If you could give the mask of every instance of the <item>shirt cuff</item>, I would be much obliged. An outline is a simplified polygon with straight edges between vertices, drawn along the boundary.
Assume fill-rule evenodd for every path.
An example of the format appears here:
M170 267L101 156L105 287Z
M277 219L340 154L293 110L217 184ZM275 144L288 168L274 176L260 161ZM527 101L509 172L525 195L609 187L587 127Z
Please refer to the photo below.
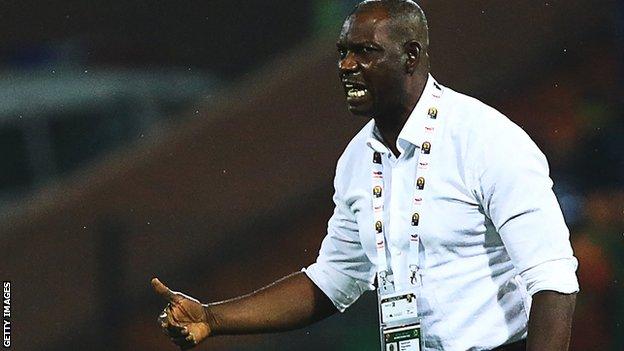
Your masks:
M547 290L567 294L575 293L579 291L579 284L575 273L579 263L575 257L548 261L535 266L520 273L521 276L527 284L527 290L531 296L538 292Z
M334 270L327 266L317 262L301 270L317 285L319 289L325 293L339 311L343 312L351 305L366 291L375 289L373 285L368 283L357 280Z

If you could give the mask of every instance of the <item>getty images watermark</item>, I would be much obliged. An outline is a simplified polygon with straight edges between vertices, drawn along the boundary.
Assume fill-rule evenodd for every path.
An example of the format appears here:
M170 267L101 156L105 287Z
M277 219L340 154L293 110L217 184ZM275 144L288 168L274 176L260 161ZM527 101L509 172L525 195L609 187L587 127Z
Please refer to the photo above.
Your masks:
M3 333L3 343L2 341L3 348L7 349L11 347L11 302L11 281L3 281L2 309Z

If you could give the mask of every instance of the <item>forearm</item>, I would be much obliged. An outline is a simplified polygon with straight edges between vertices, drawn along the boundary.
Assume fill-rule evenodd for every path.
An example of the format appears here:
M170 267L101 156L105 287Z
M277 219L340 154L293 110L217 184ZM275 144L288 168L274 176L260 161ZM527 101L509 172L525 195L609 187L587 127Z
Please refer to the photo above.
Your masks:
M528 330L527 351L557 351L568 350L572 321L576 298L576 294L563 294L552 291L540 291L533 296L533 301L530 313Z
M225 301L206 305L206 311L208 316L212 334L245 334L284 331L299 328L305 326L334 314L337 310L324 293L302 272L298 272L277 281L268 286L248 295Z

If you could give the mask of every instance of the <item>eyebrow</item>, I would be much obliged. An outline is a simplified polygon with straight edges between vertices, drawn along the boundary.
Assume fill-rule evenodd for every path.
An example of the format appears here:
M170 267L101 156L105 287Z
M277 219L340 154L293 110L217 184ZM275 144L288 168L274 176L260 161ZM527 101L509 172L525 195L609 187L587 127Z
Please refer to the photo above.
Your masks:
M337 48L340 49L350 47L367 47L382 48L377 43L369 41L354 42L348 43L342 41L338 41L336 44Z

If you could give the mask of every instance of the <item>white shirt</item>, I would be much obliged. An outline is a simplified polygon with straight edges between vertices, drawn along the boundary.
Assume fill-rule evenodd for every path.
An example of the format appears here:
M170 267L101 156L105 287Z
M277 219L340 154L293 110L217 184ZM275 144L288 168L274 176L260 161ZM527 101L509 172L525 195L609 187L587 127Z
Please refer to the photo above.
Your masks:
M425 350L487 350L525 338L532 294L545 289L569 294L579 290L575 273L577 265L569 240L569 233L553 191L546 158L526 133L502 114L475 99L441 86L430 76L421 98L399 135L396 146L400 152L398 159L381 143L373 119L350 142L337 164L334 186L335 211L328 224L328 233L323 241L317 261L304 270L309 277L342 312L368 290L374 290L377 258L373 220L371 181L372 158L375 151L381 153L384 176L384 224L388 261L398 286L408 284L409 235L416 166L424 139L419 130L423 128L430 106L438 109L436 139L431 148L431 164L426 182L429 200L425 202L420 225L422 286L418 300Z

